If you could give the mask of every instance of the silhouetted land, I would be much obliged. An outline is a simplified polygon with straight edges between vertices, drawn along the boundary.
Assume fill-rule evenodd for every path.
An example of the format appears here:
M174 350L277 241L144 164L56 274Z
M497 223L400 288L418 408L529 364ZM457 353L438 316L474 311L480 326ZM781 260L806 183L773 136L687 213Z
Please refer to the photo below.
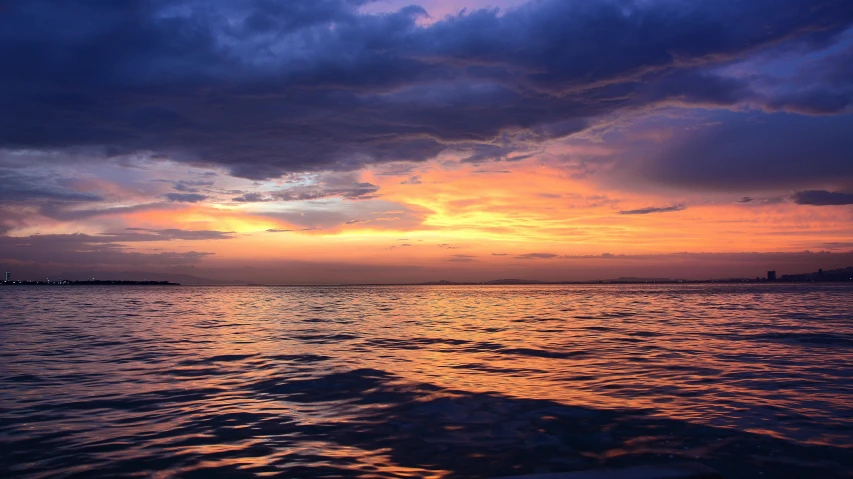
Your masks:
M175 286L180 284L166 281L125 281L103 280L73 281L60 280L52 281L47 280L45 281L16 281L0 282L0 285L10 286L15 285L40 285L63 286L68 285L72 286L79 285L129 285L162 286Z
M483 282L458 282L443 280L430 282L416 283L418 285L548 285L571 284L587 285L596 284L697 284L762 283L847 282L853 282L853 266L845 268L809 273L782 275L779 279L771 281L763 277L749 278L732 278L693 280L665 278L621 277L613 279L581 281L549 281L518 279L500 279ZM177 282L163 281L106 280L71 280L39 281L19 280L4 282L0 281L0 285L150 285L155 286L168 285L172 286L182 284ZM248 283L239 283L246 286L267 286L266 284ZM285 284L269 286L306 286L306 284ZM366 286L387 285L395 285L386 283L362 284ZM226 284L218 284L213 280L207 280L213 282L210 286Z
M787 275L781 275L781 281L792 282L812 282L829 281L834 282L849 281L853 281L853 267L847 267L847 268L824 271L820 270L814 273Z
M688 283L695 284L718 283L757 283L780 282L790 283L803 282L853 282L853 266L845 268L825 271L821 270L817 272L788 275L783 275L775 281L769 281L765 278L735 278L692 280L683 279L628 277L621 277L614 279L586 281L547 281L516 279L501 279L484 282L455 282L444 280L433 282L418 283L422 285L505 285L538 284L546 285L551 284L643 284L652 283L671 284Z

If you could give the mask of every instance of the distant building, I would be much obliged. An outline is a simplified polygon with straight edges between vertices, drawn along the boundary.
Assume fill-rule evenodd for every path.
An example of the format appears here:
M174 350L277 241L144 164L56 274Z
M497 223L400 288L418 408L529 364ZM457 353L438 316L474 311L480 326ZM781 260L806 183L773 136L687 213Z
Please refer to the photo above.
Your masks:
M782 275L779 281L798 282L824 282L853 281L853 266L850 267L825 271L821 269L813 273L805 273L789 275Z
M11 273L8 271L6 271L4 277L4 282L9 282L11 277Z
M776 281L777 277L776 276L776 271L768 271L767 274L767 280L770 281Z

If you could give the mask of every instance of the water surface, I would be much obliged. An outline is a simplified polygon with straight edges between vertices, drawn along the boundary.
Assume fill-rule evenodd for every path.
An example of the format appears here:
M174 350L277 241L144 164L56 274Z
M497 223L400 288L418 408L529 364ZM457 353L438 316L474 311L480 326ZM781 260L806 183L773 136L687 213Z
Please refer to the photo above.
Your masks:
M484 477L697 459L733 477L851 477L853 456L853 287L847 285L763 285L262 287L1 287L0 292L0 472L3 477L213 477Z

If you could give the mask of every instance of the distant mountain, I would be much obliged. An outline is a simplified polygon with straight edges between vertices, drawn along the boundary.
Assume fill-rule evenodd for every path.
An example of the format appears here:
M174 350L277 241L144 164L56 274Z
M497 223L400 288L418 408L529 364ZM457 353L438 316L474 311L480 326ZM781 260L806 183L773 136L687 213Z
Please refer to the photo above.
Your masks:
M674 280L670 278L653 278L631 277L620 277L616 279L607 280L606 282L615 283L633 283L656 282L675 282L680 280Z
M194 276L186 274L146 272L133 271L125 272L89 271L78 271L76 272L66 272L57 276L56 279L63 279L71 281L79 281L96 279L101 280L132 281L165 281L187 285L242 285L247 283L243 281L237 281L219 280Z
M543 284L543 281L534 280L512 279L500 279L484 282L455 282L444 280L429 282L419 283L419 285L469 285L473 284L500 285L527 284Z
M497 280L488 281L486 284L494 284L499 285L506 284L504 285L521 284L540 284L544 281L535 280L513 279L499 279Z

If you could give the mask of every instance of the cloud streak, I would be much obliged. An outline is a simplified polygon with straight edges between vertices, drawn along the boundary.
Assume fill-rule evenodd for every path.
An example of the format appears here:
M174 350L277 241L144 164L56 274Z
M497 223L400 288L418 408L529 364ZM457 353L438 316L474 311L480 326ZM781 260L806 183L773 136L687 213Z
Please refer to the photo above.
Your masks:
M682 211L687 209L687 206L683 204L678 204L665 207L652 207L637 209L629 210L625 210L619 211L619 214L624 215L643 215L657 213L661 213Z
M164 195L168 200L172 202L176 202L197 203L203 201L209 197L201 194L193 193L169 193Z
M192 251L186 252L173 252L145 253L133 251L119 243L126 242L150 241L178 239L184 232L155 231L150 233L131 232L124 234L90 235L82 234L56 235L37 235L21 237L0 236L0 259L8 261L31 263L48 263L82 265L161 265L194 264L214 253Z
M816 206L828 206L853 205L853 193L834 192L823 190L808 190L806 191L798 191L792 195L792 199L796 204Z
M528 260L545 259L551 259L559 257L559 254L547 253L526 253L528 254L523 254L515 256L516 259Z

